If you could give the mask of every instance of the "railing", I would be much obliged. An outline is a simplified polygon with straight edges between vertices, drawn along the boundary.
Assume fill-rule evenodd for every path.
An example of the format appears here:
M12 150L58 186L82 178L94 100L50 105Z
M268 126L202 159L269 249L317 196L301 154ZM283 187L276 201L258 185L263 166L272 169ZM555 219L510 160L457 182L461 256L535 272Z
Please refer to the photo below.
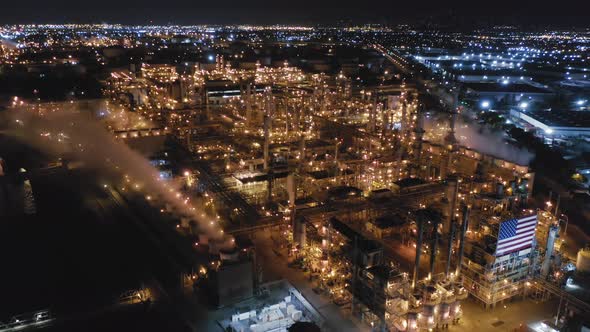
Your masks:
M587 314L590 313L590 304L583 301L559 287L546 281L539 278L534 278L531 284L534 287L539 287L545 290L554 295L562 298L566 300L571 305L582 311Z

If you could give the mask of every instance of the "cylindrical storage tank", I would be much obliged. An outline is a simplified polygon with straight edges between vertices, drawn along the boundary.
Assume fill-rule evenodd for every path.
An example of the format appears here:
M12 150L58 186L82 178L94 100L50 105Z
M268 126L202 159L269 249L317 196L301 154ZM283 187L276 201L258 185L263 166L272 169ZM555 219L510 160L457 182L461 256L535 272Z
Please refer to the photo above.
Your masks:
M452 319L457 319L461 317L462 315L461 305L460 301L457 301L451 304L449 314L450 314Z
M423 307L422 316L420 320L422 323L420 327L424 329L430 329L434 327L435 325L435 316L434 318L435 305L424 305Z
M450 317L450 304L446 303L441 303L439 307L440 309L440 311L438 315L439 317L439 321L443 322L443 323L447 321Z
M553 253L554 249L555 241L558 235L559 228L553 225L549 227L549 232L546 246L546 250L544 260L541 269L541 274L544 278L548 275L551 264L551 260ZM579 253L578 256L579 258Z
M585 273L589 273L590 271L590 249L586 248L587 249L582 249L578 251L576 265L576 269L580 272Z
M418 329L417 314L415 313L411 312L407 314L407 332L413 332L418 331Z

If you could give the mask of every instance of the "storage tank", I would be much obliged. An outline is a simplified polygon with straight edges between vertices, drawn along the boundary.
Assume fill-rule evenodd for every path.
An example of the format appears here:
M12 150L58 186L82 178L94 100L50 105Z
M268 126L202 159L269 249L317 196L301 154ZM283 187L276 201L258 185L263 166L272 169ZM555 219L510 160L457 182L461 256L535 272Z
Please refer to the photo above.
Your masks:
M541 274L544 278L548 275L550 267L556 239L558 235L559 228L553 224L549 229L549 232L546 246L546 250L544 259L541 270ZM578 256L579 258L579 253ZM589 263L590 265L590 260Z
M439 307L441 309L438 315L440 323L447 323L450 319L451 318L450 311L451 304L447 303L441 303Z
M576 265L576 269L580 272L585 273L589 273L590 271L590 248L586 248L578 251Z

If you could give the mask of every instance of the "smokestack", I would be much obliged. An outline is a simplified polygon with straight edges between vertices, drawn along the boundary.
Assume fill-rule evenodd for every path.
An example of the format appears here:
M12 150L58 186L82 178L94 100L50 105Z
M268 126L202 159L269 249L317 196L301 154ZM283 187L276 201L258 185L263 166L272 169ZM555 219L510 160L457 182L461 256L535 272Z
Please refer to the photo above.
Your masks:
M251 92L251 84L249 81L246 86L245 100L246 106L246 123L249 127L252 123L252 117Z
M205 88L204 90L205 108L205 121L209 121L210 117L210 103L209 98L208 89Z
M469 212L469 208L465 203L463 206L463 221L461 226L460 241L459 251L458 255L457 266L455 275L458 276L460 273L462 262L463 257L464 253L464 249L466 233L468 226Z
M382 126L381 130L382 136L385 136L389 127L389 111L386 104L384 104L382 108L381 114L382 116Z
M269 164L269 144L270 138L269 140L270 132L269 134L270 126L270 121L271 121L270 117L266 114L264 116L264 145L263 149L264 167L264 171L268 170Z
M296 215L296 207L295 203L296 197L296 186L294 176L291 172L287 178L287 188L289 200L290 217L290 221L292 226L293 231L300 231L298 227L297 223L295 219Z
M402 115L401 114L400 129L400 133L401 137L404 137L408 126L407 125L406 119L407 115L407 106L405 102L404 101L401 105Z
M292 209L296 208L295 207L296 193L296 188L294 178L294 176L291 172L287 177L287 188L289 200L289 207Z
M444 232L448 232L450 229L450 225L455 218L455 214L456 204L458 193L458 181L456 177L450 177L447 182L447 199L449 200L449 204L448 209L449 209L448 216L445 223Z
M434 221L433 219L433 229L432 233L431 250L430 261L430 265L429 280L434 274L435 261L438 248L438 230L439 220L435 219Z
M266 87L264 91L264 100L265 114L271 119L273 118L274 112L274 105L273 100L272 91L271 87ZM269 130L272 130L272 122L273 121L269 122Z
M190 129L186 132L186 141L187 149L192 152L193 152L192 143L192 129L188 128Z
M290 128L292 125L292 121L290 109L289 99L288 97L284 99L285 117L285 133L287 137L289 137L290 129Z
M352 94L352 87L351 80L349 79L347 79L345 83L344 94L346 99L347 98L351 98Z
M417 226L418 228L417 233L416 251L415 258L415 262L413 274L412 284L412 288L415 288L416 283L418 278L418 274L420 262L421 251L423 236L423 223L424 219L422 215L418 215L417 220Z
M301 250L305 247L306 241L306 219L302 217L301 217L294 221L293 235L294 239L294 240L299 246Z
M557 235L558 235L559 227L552 224L549 228L548 236L546 246L545 256L543 262L541 270L541 277L546 278L549 273L549 271L551 264L554 246Z
M322 85L321 96L320 111L323 116L327 110L327 100L325 90ZM323 86L323 83L322 84Z
M294 116L293 125L294 129L298 134L301 130L301 106L298 101L295 102L294 112Z
M376 123L377 103L377 98L375 95L373 102L373 104L371 108L369 119L369 131L370 133L374 133L376 128Z
M306 129L306 119L305 121L306 113L305 102L302 98L302 103L300 108L299 109L299 125L298 129L300 136L300 147L299 145L300 153L300 165L304 164L305 158L305 137L304 133Z
M447 261L446 263L445 274L447 277L449 276L451 261L453 244L454 240L454 236L456 229L457 224L456 223L453 218L453 220L451 223L451 225L448 240Z
M274 173L272 169L269 169L267 173L267 201L270 203L272 200L272 194L274 178Z
M419 112L417 115L417 121L416 125L414 129L415 139L413 149L414 161L418 168L417 175L420 177L419 167L421 166L422 147L423 143L423 136L425 132L423 128L423 120L422 116Z
M337 166L338 163L338 158L339 142L338 138L335 138L335 146L334 157L334 161Z
M306 150L305 143L305 135L302 133L301 132L300 138L300 142L299 146L300 152L300 165L304 165L303 164L305 161L305 148Z
M447 155L446 164L444 161L441 169L441 177L444 178L450 174L452 170L451 170L453 159L453 154L457 151L459 147L458 145L458 141L455 136L455 125L457 117L457 112L452 112L450 119L450 128L447 134L444 139L447 150Z

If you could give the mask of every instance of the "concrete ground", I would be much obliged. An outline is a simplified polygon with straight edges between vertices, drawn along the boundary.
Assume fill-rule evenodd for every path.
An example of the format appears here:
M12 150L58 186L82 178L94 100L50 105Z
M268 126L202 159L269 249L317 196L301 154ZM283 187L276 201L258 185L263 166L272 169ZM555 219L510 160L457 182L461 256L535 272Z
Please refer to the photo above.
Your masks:
M289 268L287 264L286 250L278 248L270 236L270 231L257 233L255 241L257 248L257 254L260 259L264 271L263 280L270 281L284 278L288 280L302 293L331 324L334 331L371 331L370 327L350 316L350 306L342 308L332 303L328 297L314 293L312 289L313 285L309 281L308 276L299 269ZM473 299L469 298L462 305L464 314L458 325L451 325L448 331L455 331L459 332L468 331L486 332L511 331L517 330L523 326L522 331L526 331L526 325L532 322L553 318L556 313L558 303L553 301L545 302L536 302L532 300L517 300L503 304L499 304L493 309L486 309Z
M314 283L309 281L308 274L298 269L288 267L286 249L280 247L272 240L270 231L266 230L257 233L254 239L257 249L257 256L263 270L262 278L264 282L286 279L305 296L308 301L314 306L327 321L333 331L371 331L370 326L363 324L357 319L351 316L349 304L342 307L336 305L326 296L322 294L317 294L313 291ZM484 309L482 305L470 298L462 303L464 315L458 325L450 325L448 331L466 332L468 331L487 332L512 331L526 331L526 324L552 318L556 313L558 302L553 301L545 302L537 302L530 300L517 300L498 305L493 309ZM215 321L226 318L240 309L238 305L214 311L208 311L207 316L194 319L202 324L197 324L196 330L219 331L223 330Z
M552 319L556 315L558 303L554 301L542 302L537 302L530 300L517 300L502 305L498 305L493 309L484 309L482 305L471 298L462 303L463 311L463 317L458 325L454 325L450 326L449 331L467 331L488 332L511 331L526 331L526 325L530 323L547 319Z

